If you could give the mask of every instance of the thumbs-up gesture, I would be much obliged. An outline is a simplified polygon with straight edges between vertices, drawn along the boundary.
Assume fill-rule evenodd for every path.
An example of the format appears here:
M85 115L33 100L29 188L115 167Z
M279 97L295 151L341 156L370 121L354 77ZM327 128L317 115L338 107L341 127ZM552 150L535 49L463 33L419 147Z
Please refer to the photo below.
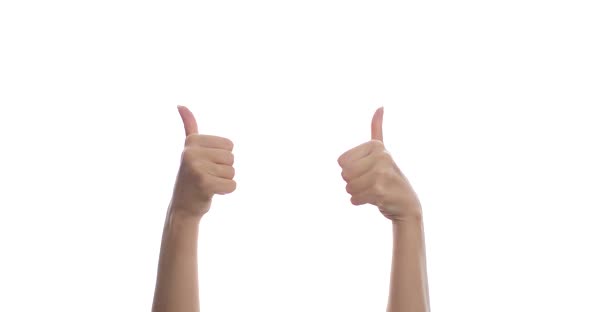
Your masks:
M417 196L406 178L396 164L384 145L382 128L384 108L379 108L373 116L371 130L371 140L356 147L344 153L338 158L338 162L342 169L342 177L347 183L346 190L351 196L351 203L355 205L370 204L376 205L385 217L393 221L422 216L421 206Z
M236 183L233 179L235 174L233 166L234 160L232 141L222 137L199 134L197 123L194 116L190 110L183 106L178 106L178 110L183 121L186 137L179 170L173 194L173 205L193 216L201 217L208 211L214 194L227 194L233 192L236 188Z

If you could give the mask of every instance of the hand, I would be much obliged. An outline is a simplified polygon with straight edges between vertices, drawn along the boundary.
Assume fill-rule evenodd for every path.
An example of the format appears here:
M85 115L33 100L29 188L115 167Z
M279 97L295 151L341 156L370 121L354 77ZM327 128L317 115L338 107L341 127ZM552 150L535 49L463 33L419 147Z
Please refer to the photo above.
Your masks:
M227 194L233 192L236 188L236 183L233 179L235 174L233 166L234 160L232 141L222 137L199 134L195 117L189 109L183 106L177 106L183 122L186 136L185 145L182 155L181 162L174 190L173 205L184 212L194 216L201 217L208 211L214 194Z
M375 113L372 120L371 135L371 140L344 153L338 158L338 162L342 169L342 177L347 183L346 190L351 196L351 203L355 205L370 204L376 205L385 217L393 221L403 220L409 218L421 217L421 206L417 196L406 178L396 164L384 145L382 128L383 118L383 108L379 108Z

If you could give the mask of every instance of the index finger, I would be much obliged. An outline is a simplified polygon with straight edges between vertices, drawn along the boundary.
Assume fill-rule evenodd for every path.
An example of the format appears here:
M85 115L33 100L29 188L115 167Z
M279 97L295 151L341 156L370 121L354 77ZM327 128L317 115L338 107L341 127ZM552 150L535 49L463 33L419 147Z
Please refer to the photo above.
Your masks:
M371 154L372 151L379 147L378 145L382 147L383 143L380 141L375 140L371 140L360 145L348 151L343 154L338 158L338 162L341 167L343 167L350 163L363 158Z
M227 138L211 135L206 135L193 133L187 136L185 141L185 145L189 146L190 145L198 145L204 147L210 148L221 149L232 151L234 146L233 142Z

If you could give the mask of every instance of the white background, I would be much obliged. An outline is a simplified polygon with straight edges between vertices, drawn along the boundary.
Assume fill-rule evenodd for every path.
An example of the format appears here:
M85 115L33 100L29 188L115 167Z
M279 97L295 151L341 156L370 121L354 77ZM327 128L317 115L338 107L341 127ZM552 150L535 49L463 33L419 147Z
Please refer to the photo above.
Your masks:
M589 311L589 200L590 11L586 1L307 1L2 1L0 8L0 311L148 311L151 305L163 223L185 136L175 105L186 105L194 111L202 133L224 136L234 140L238 189L231 195L215 198L211 212L202 221L199 254L202 311L385 311L392 241L390 225L373 206L351 206L336 160L341 153L370 139L370 120L375 109L385 105L384 142L420 196L423 205L432 311Z

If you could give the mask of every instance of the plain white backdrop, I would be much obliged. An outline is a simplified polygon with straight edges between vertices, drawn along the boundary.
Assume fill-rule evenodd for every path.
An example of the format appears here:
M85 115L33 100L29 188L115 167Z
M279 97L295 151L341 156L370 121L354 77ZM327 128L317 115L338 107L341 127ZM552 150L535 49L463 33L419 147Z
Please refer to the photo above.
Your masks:
M590 13L587 1L325 1L3 1L0 9L0 311L148 311L151 306L163 222L183 147L184 133L175 105L186 105L194 111L202 133L228 137L235 142L237 192L217 198L201 226L199 260L202 311L385 311L388 288L392 239L390 225L373 206L352 207L336 159L341 153L370 139L370 119L376 107L385 106L384 131L386 145L411 182L423 203L432 311L590 311L589 197Z

